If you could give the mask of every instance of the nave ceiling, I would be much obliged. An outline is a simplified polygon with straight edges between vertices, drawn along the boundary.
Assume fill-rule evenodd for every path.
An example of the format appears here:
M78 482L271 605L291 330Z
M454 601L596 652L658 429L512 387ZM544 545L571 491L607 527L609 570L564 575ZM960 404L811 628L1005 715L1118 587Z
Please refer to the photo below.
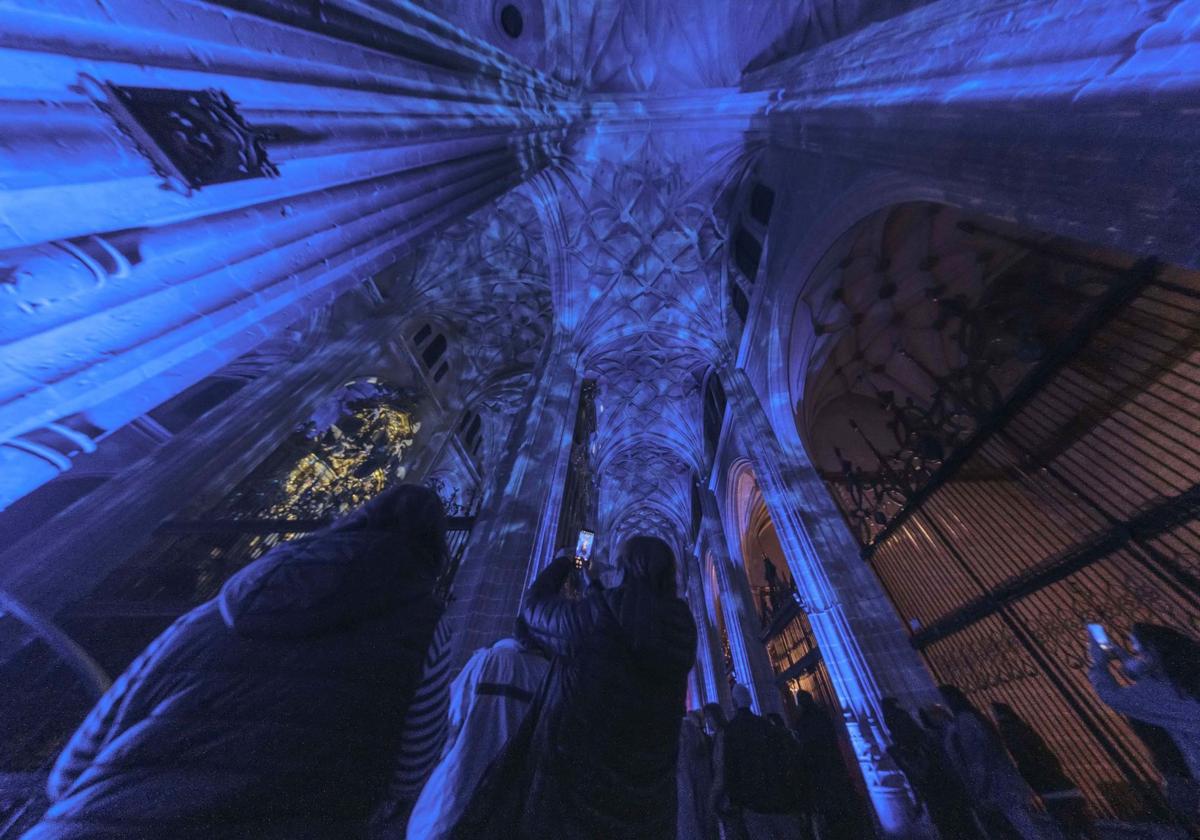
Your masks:
M579 352L582 375L597 381L597 429L592 445L592 462L599 489L601 531L615 539L631 533L658 533L680 546L690 538L691 485L704 457L700 392L706 372L732 355L740 324L728 305L725 213L718 205L732 193L730 185L745 168L740 145L719 138L714 145L685 134L622 133L581 138L573 155L529 185L434 238L422 250L424 261L411 283L420 301L467 343L480 341L481 347L468 349L477 394L498 368L512 375L531 372L548 333L556 329Z
M579 2L575 0L496 0L490 3L471 0L421 0L429 10L570 86L591 94L662 93L737 86L744 71L756 69L803 50L812 49L877 21L888 19L929 0L630 0Z
M413 308L428 311L455 337L468 369L460 380L463 408L490 411L488 452L498 454L505 412L514 417L551 333L558 331L581 355L584 376L597 379L597 428L591 457L601 500L597 526L615 539L618 531L657 533L681 546L692 537L690 517L693 476L703 472L704 452L700 392L706 371L733 357L741 323L729 304L728 204L754 156L739 132L712 128L691 132L672 125L606 126L601 118L573 140L565 156L529 183L428 241L412 263ZM592 3L512 1L492 4L440 3L430 10L576 89L585 103L615 96L624 103L736 85L743 71L817 45L917 3L911 0L879 6L853 0L784 3L780 0Z

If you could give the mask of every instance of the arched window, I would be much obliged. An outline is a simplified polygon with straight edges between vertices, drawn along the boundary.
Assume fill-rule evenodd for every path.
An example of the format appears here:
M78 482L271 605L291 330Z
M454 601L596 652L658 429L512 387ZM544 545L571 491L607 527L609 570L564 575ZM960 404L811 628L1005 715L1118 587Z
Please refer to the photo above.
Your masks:
M738 226L734 238L734 261L738 268L750 283L754 283L757 273L762 254L762 246L758 238L744 227Z
M735 312L743 324L747 321L749 312L749 301L745 293L741 288L737 281L731 278L730 283L730 288L731 304Z
M731 270L729 274L730 305L744 326L748 319L753 288L761 264L766 233L774 202L774 192L759 181L741 187L738 209L732 220L730 242L730 257L736 271Z
M774 202L774 191L760 183L756 183L751 190L749 205L750 216L756 221L765 227L769 224Z
M480 438L482 418L476 414L467 431L465 437L466 446L474 452L476 450L478 442Z
M437 366L448 349L448 342L444 334L440 333L435 334L433 325L426 322L413 336L414 351L420 355L421 361L426 370L433 371L432 379L436 383L440 382L447 374L450 368L449 361L444 361L441 365Z
M439 334L422 350L422 360L427 369L431 369L442 356L445 352L447 348L447 341L444 335Z

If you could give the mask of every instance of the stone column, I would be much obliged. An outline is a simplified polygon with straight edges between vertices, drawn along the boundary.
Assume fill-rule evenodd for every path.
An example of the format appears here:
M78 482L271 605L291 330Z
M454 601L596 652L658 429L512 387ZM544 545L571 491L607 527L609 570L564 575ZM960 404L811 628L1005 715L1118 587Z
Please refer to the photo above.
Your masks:
M774 672L759 634L761 630L750 593L748 581L742 567L731 560L715 497L706 489L701 492L703 512L702 521L709 545L714 555L721 601L734 664L736 679L750 690L754 709L757 713L782 712L782 704L774 678Z
M390 263L413 238L463 216L537 173L554 156L580 109L564 87L404 0L384 4L324 2L319 16L302 4L176 0L67 0L53 4L19 3L5 12L5 51L0 56L0 89L9 117L23 126L5 145L6 169L15 174L0 199L0 372L0 508L56 475L111 431L191 385ZM191 109L176 131L164 129L181 106ZM217 137L223 154L208 151L207 136Z
M576 406L582 382L579 354L563 336L555 336L533 381L525 409L514 419L503 458L486 483L481 506L452 591L453 600L449 610L455 636L456 663L461 666L474 650L490 644L511 632L539 545L539 536L559 518L555 500L561 501L561 487L556 494L554 484L563 480L560 468L571 445L572 407Z
M905 779L885 752L890 740L882 723L880 699L891 694L911 709L937 700L931 676L908 641L907 634L878 581L860 555L859 550L815 468L799 453L789 453L782 448L744 371L724 370L722 376L740 445L751 458L759 484L842 709L842 713L882 829L890 836L913 831L908 822L911 805Z
M691 567L689 576L687 598L697 630L698 639L696 661L694 672L700 689L700 706L712 702L721 704L721 694L719 688L719 682L724 679L723 668L719 666L719 652L714 646L713 629L709 616L702 576L703 565L697 556L693 555L686 559Z
M716 619L716 604L721 601L720 591L714 591L714 584L706 573L701 579L701 596L704 604L700 610L703 620L700 626L707 635L707 659L711 664L713 684L711 688L712 692L712 702L716 702L728 711L731 707L730 687L728 683L725 668L724 652L721 642L719 630L715 623ZM702 573L704 566L703 561L700 562ZM705 656L705 650L700 654Z

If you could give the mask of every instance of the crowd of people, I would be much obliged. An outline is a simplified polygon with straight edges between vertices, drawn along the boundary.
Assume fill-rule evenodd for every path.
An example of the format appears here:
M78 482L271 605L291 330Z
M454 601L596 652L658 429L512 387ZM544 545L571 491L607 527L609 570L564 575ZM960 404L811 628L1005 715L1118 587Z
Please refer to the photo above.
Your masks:
M735 684L731 717L716 703L685 715L686 686L698 643L690 609L676 594L675 558L665 541L645 536L628 539L619 550L620 583L579 582L570 552L556 557L527 590L512 636L476 652L456 676L452 674L451 633L436 587L446 565L445 522L440 499L426 487L394 486L324 530L278 546L231 578L216 598L180 618L138 657L99 702L60 754L48 782L51 807L24 840L180 838L485 840L495 838L710 840L837 840L872 836L839 745L837 723L812 696L800 691L791 727L779 715L756 715L748 687ZM944 838L1094 838L1082 795L1045 742L1009 705L993 703L994 722L951 685L941 687L942 703L909 714L893 697L882 701L892 757L907 777L919 807ZM1138 625L1130 653L1093 646L1091 679L1103 700L1141 725L1167 783L1167 798L1183 825L1195 826L1200 757L1200 660L1192 640L1166 628ZM1109 667L1116 658L1127 678L1122 686Z
M749 689L738 683L732 687L733 714L727 718L721 706L712 702L685 718L681 731L678 766L678 837L700 840L839 840L871 836L862 801L858 799L838 741L837 727L827 711L807 692L798 692L795 724L790 727L779 713L755 714Z
M1098 837L1082 793L1046 740L1007 703L993 702L989 719L956 686L944 685L938 689L944 702L918 710L918 721L893 698L882 699L884 721L893 741L888 752L907 778L921 808L944 838L1063 838L1080 840ZM1200 836L1200 671L1200 644L1176 630L1153 624L1135 624L1130 635L1130 650L1091 641L1089 679L1101 700L1128 719L1145 744L1164 781L1164 798L1170 820L1187 836ZM1125 678L1123 687L1114 673L1114 661ZM1034 810L1035 801L1041 804L1045 817Z

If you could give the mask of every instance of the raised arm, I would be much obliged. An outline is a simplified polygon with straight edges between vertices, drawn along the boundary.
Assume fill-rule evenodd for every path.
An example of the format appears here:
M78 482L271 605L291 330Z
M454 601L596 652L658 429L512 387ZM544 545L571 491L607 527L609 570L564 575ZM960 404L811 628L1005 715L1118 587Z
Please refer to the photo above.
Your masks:
M1088 677L1099 698L1113 710L1130 718L1177 732L1200 733L1200 703L1182 695L1158 680L1143 680L1124 687L1120 686L1110 668L1111 657L1093 645Z
M560 595L560 591L573 567L573 559L569 556L559 556L549 564L535 580L525 594L522 615L534 640L547 652L562 656L571 654L578 643L585 635L591 622L590 615L591 609L586 600L573 601Z
M1125 709L1119 707L1124 705L1120 695L1122 690L1112 673L1110 665L1113 658L1093 641L1089 645L1090 665L1088 677L1099 698L1116 711L1126 713Z

